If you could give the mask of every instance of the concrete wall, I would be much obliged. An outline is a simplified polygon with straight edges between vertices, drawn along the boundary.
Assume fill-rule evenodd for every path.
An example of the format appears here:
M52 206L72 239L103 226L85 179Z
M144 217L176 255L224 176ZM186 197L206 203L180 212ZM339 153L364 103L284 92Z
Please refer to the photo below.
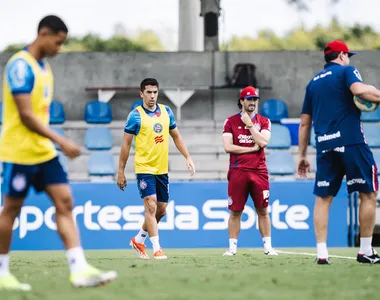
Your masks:
M144 77L154 77L158 79L162 87L183 86L208 86L212 85L221 86L225 84L225 79L226 62L224 53L190 52L178 53L66 53L50 60L55 74L55 98L63 102L69 120L82 120L85 104L90 100L97 99L97 92L85 92L85 87L104 86L137 86ZM258 86L271 86L270 90L262 89L260 94L263 100L270 98L280 98L285 100L289 106L290 117L298 117L303 99L304 89L310 78L323 67L323 56L320 52L298 51L292 52L230 52L228 58L228 68L231 74L234 64L241 62L247 62L257 64ZM182 107L182 119L211 119L222 120L237 110L238 89L219 89L214 91L206 90L199 91ZM376 76L380 68L380 51L366 51L353 58L352 62L360 71L365 81L376 86L380 87L380 77ZM118 92L111 102L114 118L118 120L125 120L133 101L139 98L138 91ZM0 53L0 69L3 70L10 53ZM167 97L161 92L159 101L166 104L171 104ZM175 112L175 107L171 105Z

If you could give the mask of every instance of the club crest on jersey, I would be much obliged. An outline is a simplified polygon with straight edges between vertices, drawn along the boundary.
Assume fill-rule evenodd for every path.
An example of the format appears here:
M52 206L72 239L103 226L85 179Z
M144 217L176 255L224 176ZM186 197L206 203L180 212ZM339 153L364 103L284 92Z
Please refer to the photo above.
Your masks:
M155 123L157 124L154 124L153 128L154 132L159 133L161 133L163 129L162 125L159 123Z
M147 188L147 184L145 180L141 179L143 180L140 180L139 186L140 184L140 189L143 190Z

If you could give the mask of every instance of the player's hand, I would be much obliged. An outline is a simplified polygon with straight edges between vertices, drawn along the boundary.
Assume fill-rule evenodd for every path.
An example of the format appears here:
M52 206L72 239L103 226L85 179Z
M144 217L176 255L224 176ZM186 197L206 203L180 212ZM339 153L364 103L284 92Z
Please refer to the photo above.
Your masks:
M297 170L299 175L303 178L307 178L307 173L310 173L310 164L307 159L306 157L300 157L298 163L298 168Z
M190 171L190 175L193 176L195 173L195 165L192 159L190 158L192 157L188 157L186 160L186 164L189 171Z
M118 172L117 179L117 184L120 190L121 189L123 192L126 186L127 186L127 182L124 172Z
M259 145L255 144L252 148L252 152L256 152L260 150L261 149Z
M252 125L252 123L251 119L248 114L249 113L245 112L241 114L243 115L242 116L241 119L245 125L250 126Z
M81 152L80 146L71 141L66 139L62 139L58 144L65 155L71 159L75 158L79 156L80 156Z

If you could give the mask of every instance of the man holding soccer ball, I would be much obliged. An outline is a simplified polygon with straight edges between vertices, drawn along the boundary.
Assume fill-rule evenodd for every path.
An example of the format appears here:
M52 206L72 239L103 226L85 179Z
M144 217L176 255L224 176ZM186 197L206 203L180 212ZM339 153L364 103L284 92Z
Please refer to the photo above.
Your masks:
M376 104L380 102L380 91L374 87L363 83L359 72L354 66L349 66L350 58L356 52L350 52L347 46L344 42L336 40L327 44L324 50L326 65L308 84L303 105L299 130L299 153L298 172L301 177L305 177L310 169L310 165L306 157L312 123L315 131L317 156L316 164L317 168L314 191L316 198L314 210L314 223L317 245L318 264L329 264L329 257L326 244L329 209L334 196L338 193L343 177L346 176L348 193L359 192L360 196L359 220L360 224L360 248L357 258L358 263L380 264L380 258L372 247L372 238L375 221L376 198L378 189L377 168L371 151L366 142L361 121L360 103L354 97Z

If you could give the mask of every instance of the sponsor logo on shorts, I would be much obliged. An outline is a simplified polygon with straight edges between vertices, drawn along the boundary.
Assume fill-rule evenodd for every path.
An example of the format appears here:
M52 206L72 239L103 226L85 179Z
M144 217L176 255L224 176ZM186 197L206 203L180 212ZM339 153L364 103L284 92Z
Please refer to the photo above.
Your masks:
M347 180L347 185L360 184L364 184L367 182L364 179L360 178L356 178L352 179L348 181Z
M141 181L140 179L139 185L141 190L142 190L146 189L148 185L144 179L142 179Z
M339 130L338 132L331 134L326 134L322 136L318 136L318 142L322 142L331 140L336 139L341 137L341 134Z
M233 201L231 197L229 197L228 200L228 204L230 207L233 203Z
M330 183L326 181L318 181L317 184L318 187L329 187L330 185Z
M12 186L15 191L20 192L24 190L25 190L26 186L26 179L24 174L16 174L12 181Z
M263 197L264 199L268 199L270 194L269 190L264 190L263 193Z

